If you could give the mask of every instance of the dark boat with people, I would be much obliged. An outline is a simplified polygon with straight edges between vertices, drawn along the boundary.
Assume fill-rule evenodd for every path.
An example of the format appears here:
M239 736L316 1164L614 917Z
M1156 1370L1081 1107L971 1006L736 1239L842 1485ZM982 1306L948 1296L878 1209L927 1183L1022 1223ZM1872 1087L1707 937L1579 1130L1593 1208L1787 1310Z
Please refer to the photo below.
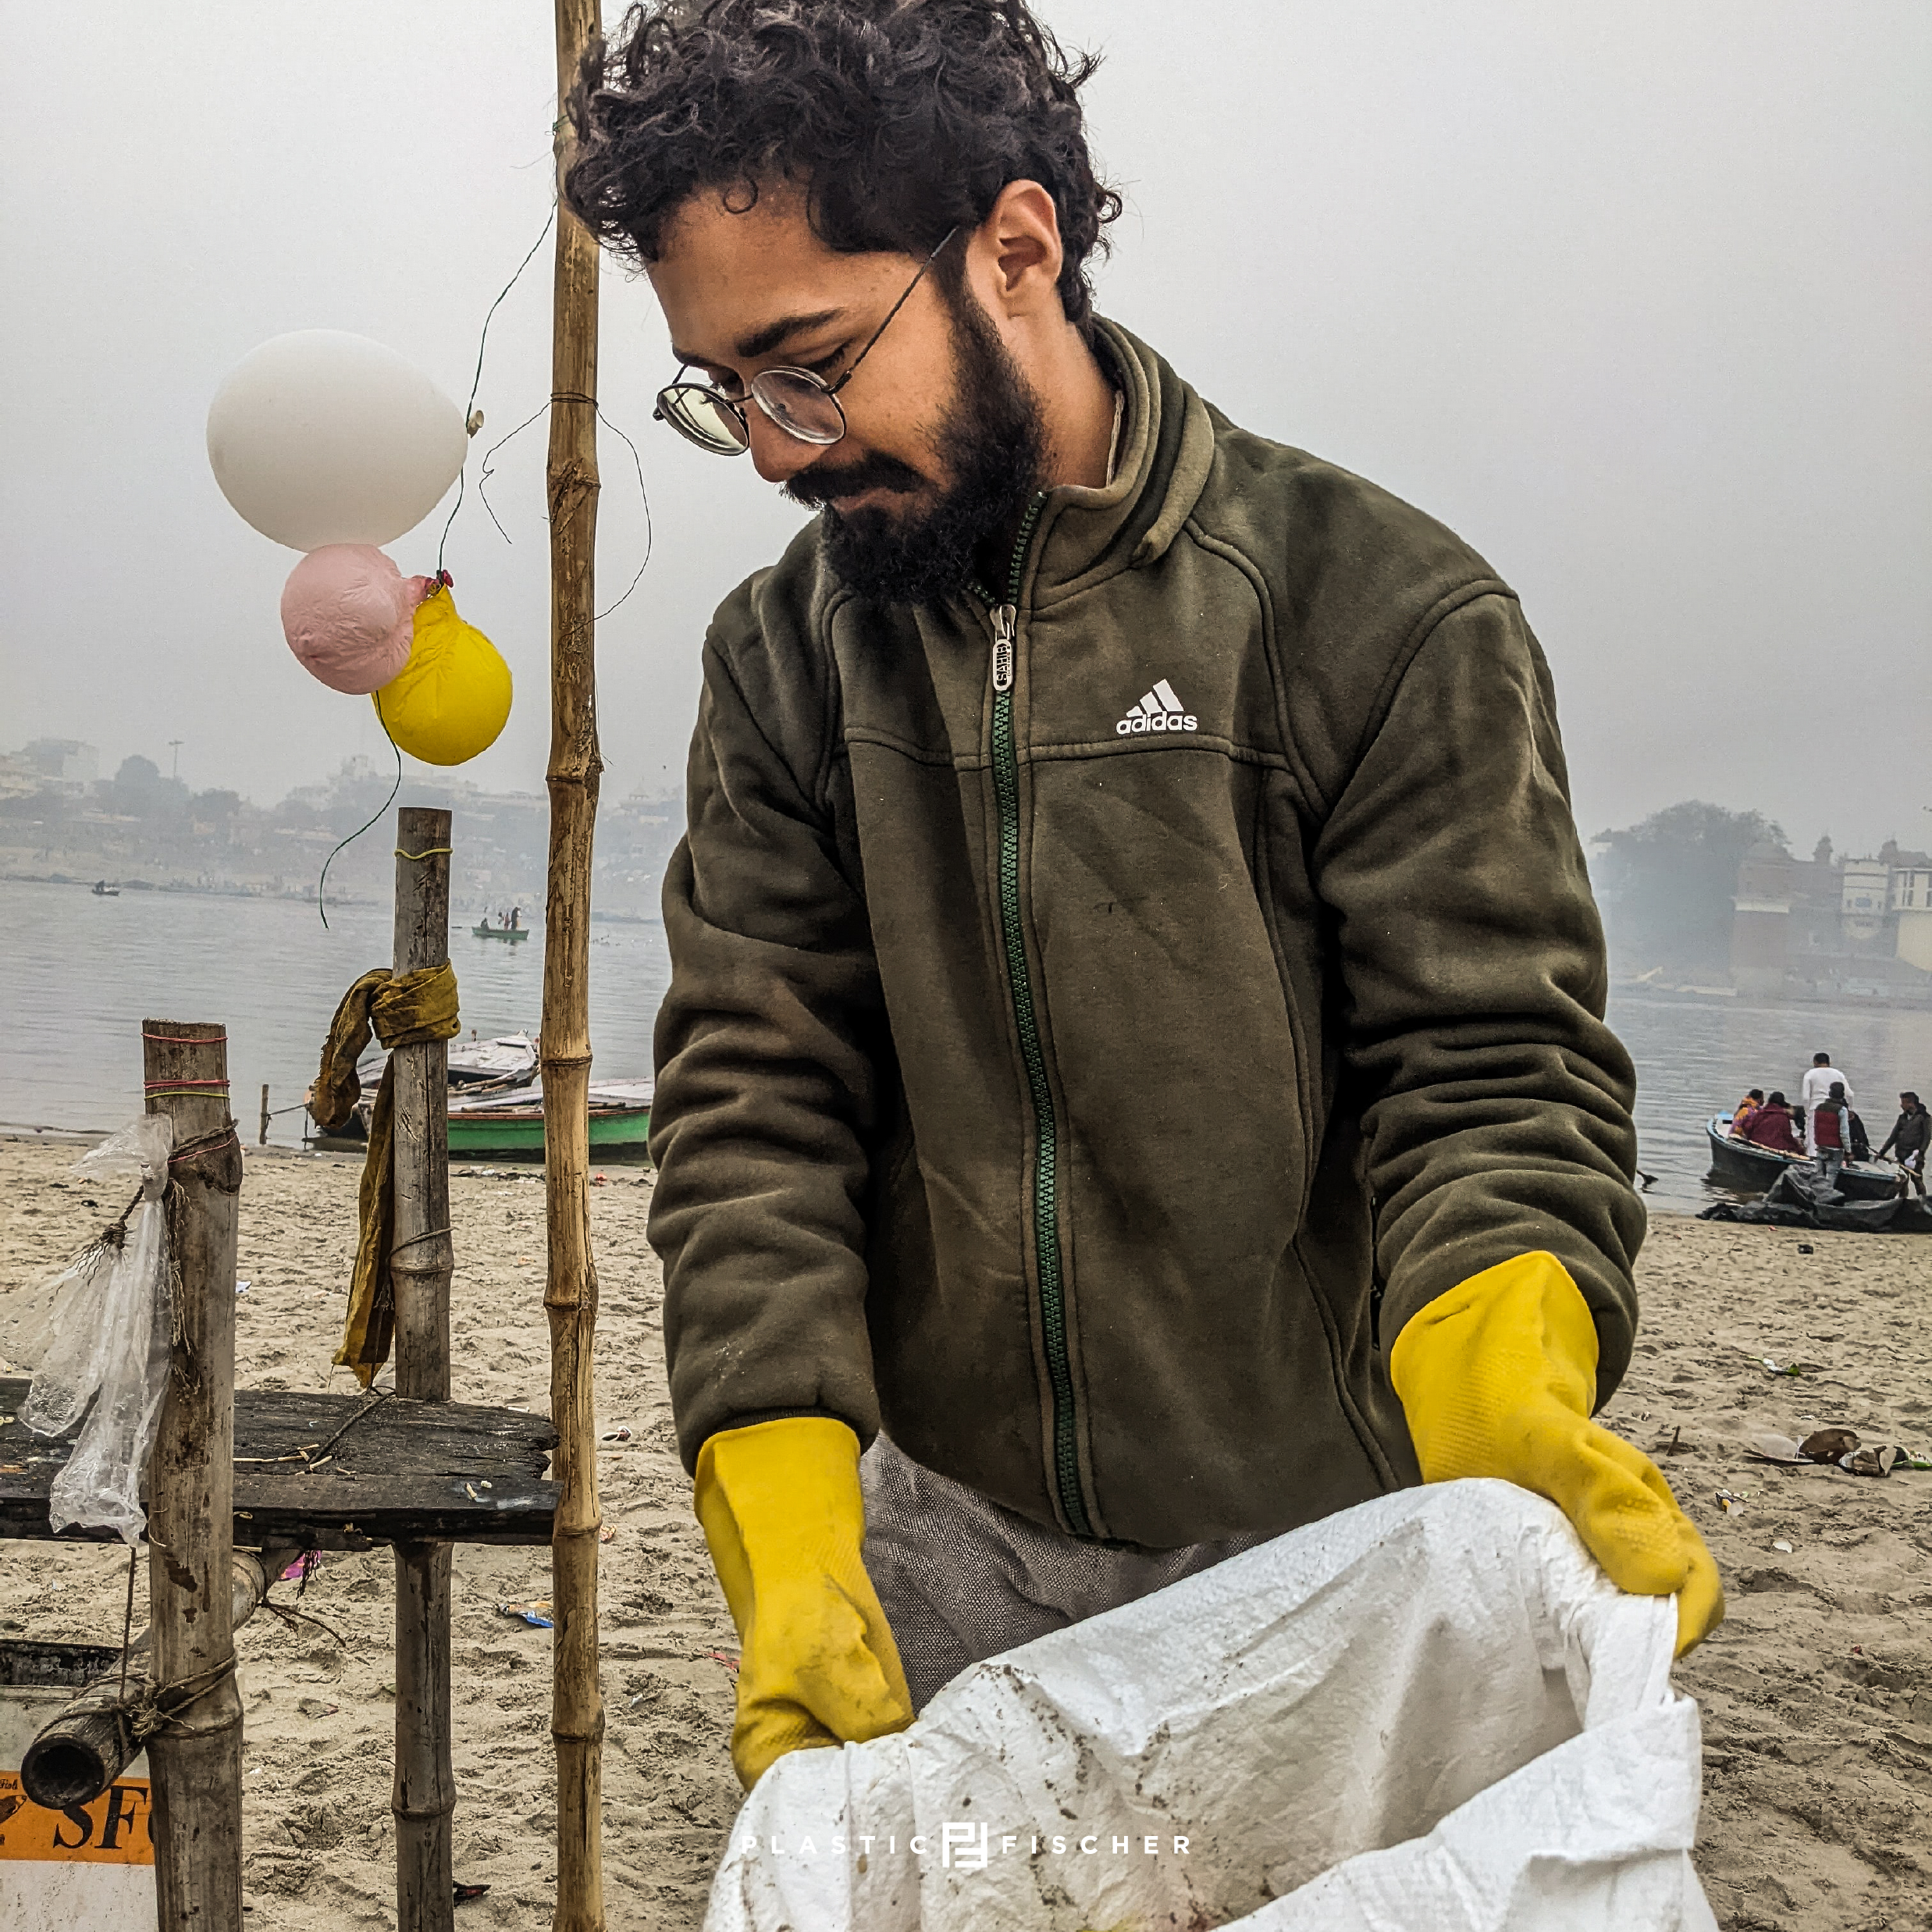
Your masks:
M1763 1194L1785 1170L1815 1165L1806 1156L1784 1154L1730 1136L1731 1115L1719 1115L1707 1121L1706 1131L1711 1149L1710 1178L1724 1186ZM1870 1162L1848 1162L1841 1169L1838 1181L1838 1190L1848 1200L1884 1200L1897 1194L1899 1171L1895 1166Z

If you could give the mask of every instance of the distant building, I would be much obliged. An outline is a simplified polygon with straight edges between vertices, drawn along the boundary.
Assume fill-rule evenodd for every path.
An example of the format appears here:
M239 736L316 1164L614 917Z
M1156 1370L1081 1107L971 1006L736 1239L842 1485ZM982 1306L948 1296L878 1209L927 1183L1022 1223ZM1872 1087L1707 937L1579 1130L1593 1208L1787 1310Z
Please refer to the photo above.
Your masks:
M79 741L56 738L37 738L22 748L9 762L19 768L39 775L61 790L78 795L98 780L99 767L98 752L94 745Z
M1782 991L1786 970L1792 902L1792 860L1774 846L1763 842L1753 846L1740 865L1734 905L1731 960L1733 984L1740 992L1762 994Z
M1829 840L1821 840L1810 861L1795 859L1769 845L1755 845L1739 866L1734 896L1731 959L1733 985L1742 994L1932 998L1932 856L1903 851L1889 842L1877 859L1834 857Z
M1932 973L1932 866L1902 865L1891 869L1890 884L1890 906L1897 925L1896 957Z

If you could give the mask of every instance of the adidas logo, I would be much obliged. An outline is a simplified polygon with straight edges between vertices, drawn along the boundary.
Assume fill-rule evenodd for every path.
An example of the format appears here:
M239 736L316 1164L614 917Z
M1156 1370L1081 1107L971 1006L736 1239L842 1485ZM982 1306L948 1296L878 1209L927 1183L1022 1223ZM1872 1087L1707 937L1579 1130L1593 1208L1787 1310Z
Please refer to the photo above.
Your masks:
M1194 731L1197 728L1197 717L1187 712L1168 681L1163 678L1116 724L1116 732L1122 736L1149 732Z

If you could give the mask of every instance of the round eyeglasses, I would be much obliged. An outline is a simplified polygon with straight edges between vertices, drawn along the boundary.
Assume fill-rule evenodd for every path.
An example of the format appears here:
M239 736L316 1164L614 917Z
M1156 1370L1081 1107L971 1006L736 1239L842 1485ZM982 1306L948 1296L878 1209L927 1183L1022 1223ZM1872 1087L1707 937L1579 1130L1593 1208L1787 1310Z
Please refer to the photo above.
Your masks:
M730 397L713 385L680 379L659 392L653 415L702 450L728 457L745 453L751 439L744 403L753 400L770 421L795 439L820 447L837 444L847 433L847 420L838 398L948 243L960 231L955 225L938 244L852 365L833 382L808 370L781 366L761 371L749 381L744 397Z

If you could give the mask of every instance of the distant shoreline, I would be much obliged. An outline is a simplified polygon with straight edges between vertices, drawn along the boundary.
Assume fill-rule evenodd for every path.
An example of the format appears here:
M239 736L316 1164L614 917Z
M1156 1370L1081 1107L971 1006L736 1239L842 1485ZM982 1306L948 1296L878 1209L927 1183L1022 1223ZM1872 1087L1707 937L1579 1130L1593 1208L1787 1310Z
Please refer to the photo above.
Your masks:
M264 900L280 903L315 904L315 895L311 890L274 889L244 884L208 885L179 881L158 881L120 877L106 881L119 893L150 893L184 896ZM66 873L31 873L0 870L0 881L65 886L90 892L97 878ZM593 906L589 916L592 923L656 926L662 925L661 914L603 910ZM389 900L374 895L348 894L329 895L325 902L330 909L388 908ZM466 930L475 923L467 915L453 916L453 930ZM523 929L533 931L543 930L540 920Z
M1826 1008L1877 1012L1932 1012L1932 995L1909 998L1863 994L1842 989L1820 992L1745 992L1730 989L1659 987L1639 982L1613 982L1609 990L1611 1001L1642 999L1660 1005L1738 1011L1783 1011Z

